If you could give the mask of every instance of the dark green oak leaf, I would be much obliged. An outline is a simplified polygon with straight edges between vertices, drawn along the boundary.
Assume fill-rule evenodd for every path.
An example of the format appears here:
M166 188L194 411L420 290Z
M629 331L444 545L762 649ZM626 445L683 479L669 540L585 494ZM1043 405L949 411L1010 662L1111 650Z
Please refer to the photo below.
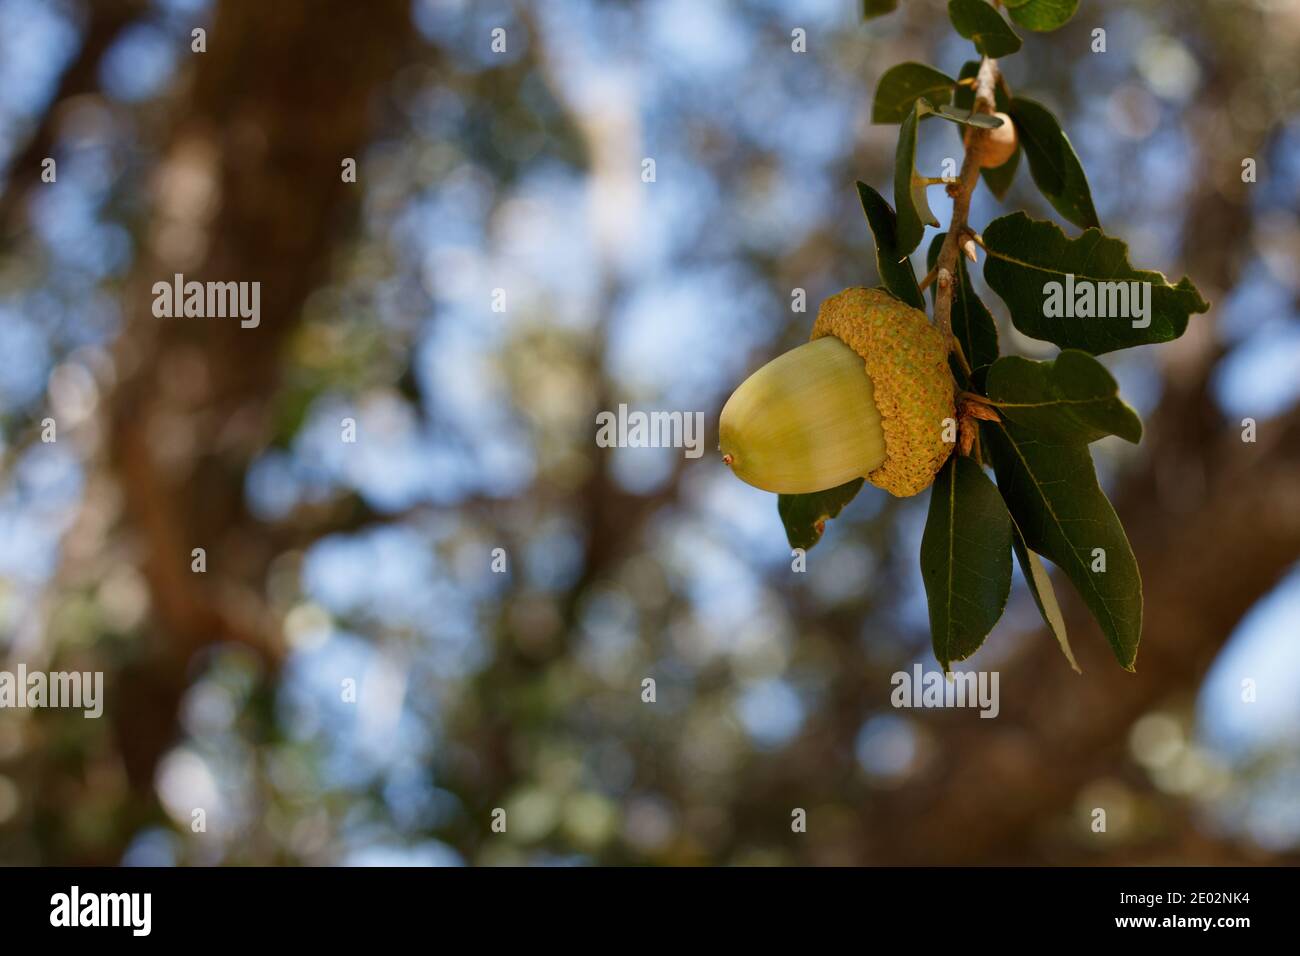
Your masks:
M993 6L983 0L949 0L948 8L950 20L959 34L972 41L980 54L992 58L1003 57L1016 52L1021 46L1021 39Z
M1086 352L1068 348L1051 361L1034 361L1018 356L1006 356L993 363L987 374L986 395L1003 415L1025 428L1060 441L1087 444L1107 435L1116 435L1132 443L1140 442L1143 425L1136 412L1120 398L1116 381L1102 364Z
M1121 523L1097 481L1088 446L1076 443L1055 443L1008 420L1000 423L982 423L983 444L991 456L998 486L1028 548L1051 560L1070 579L1099 625L1119 663L1127 670L1133 670L1141 634L1142 588L1137 563Z
M1162 273L1135 269L1128 261L1126 244L1091 227L1072 240L1055 223L1033 220L1020 211L995 220L982 233L986 254L984 278L1007 304L1015 327L1030 337L1049 341L1063 348L1078 348L1095 355L1119 349L1173 340L1184 334L1190 314L1205 312L1209 307L1187 277L1172 286ZM1092 286L1092 317L1082 317L1078 307L1086 286ZM1146 298L1143 310L1137 307Z
M1007 111L1015 123L1018 141L1028 160L1031 175L1043 195L1064 219L1082 228L1100 226L1085 173L1071 143L1053 114L1037 102L1020 97L1011 99Z
M844 506L853 499L864 484L864 478L856 478L844 484L824 491L806 494L782 494L778 496L778 512L784 525L790 546L807 551L817 544L823 534L825 522L838 516Z
M880 275L888 291L905 303L919 309L924 309L924 300L908 255L900 250L897 241L897 218L893 209L883 197L871 187L859 181L856 185L862 206L875 239L877 264Z
M1058 29L1073 17L1079 7L1079 0L1003 0L1004 5L1008 7L1011 18L1018 24L1028 29L1038 32L1045 32Z
M954 453L938 474L932 487L929 511L920 549L921 569L926 591L934 654L946 672L952 662L966 659L978 649L1003 613L1010 590L1012 526L1008 510L992 481L974 460Z
M872 123L901 123L908 116L917 100L923 98L933 105L949 104L953 96L955 80L940 71L919 62L905 62L887 69L878 82L873 102Z

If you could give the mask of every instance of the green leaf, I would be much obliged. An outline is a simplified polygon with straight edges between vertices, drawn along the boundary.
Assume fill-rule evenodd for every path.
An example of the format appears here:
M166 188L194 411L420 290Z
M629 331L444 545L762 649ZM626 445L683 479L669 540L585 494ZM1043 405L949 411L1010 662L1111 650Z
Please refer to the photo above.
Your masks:
M1054 223L1032 220L1020 211L993 221L982 234L987 254L984 267L985 279L1007 304L1015 327L1030 337L1050 341L1063 348L1079 348L1096 355L1122 348L1172 340L1184 334L1190 314L1206 312L1209 307L1186 276L1172 287L1162 273L1135 269L1128 262L1126 245L1094 228L1085 230L1077 239L1070 239Z
M943 232L934 236L927 251L927 272L934 269L937 264L938 258L942 248L943 241L945 240L947 233ZM933 300L936 290L934 286L931 286L931 294Z
M972 369L994 362L999 355L997 328L994 318L972 288L965 257L958 256L958 281L954 296L951 314L952 328Z
M1073 654L1068 638L1065 622L1050 577L1039 556L1028 548L1018 527L1013 524L1013 547L1027 585L1035 603L1072 669L1077 673L1082 673Z
M878 270L887 289L900 300L918 309L924 309L924 300L910 261L905 253L899 250L897 240L897 219L894 211L883 197L870 186L859 181L856 185L862 206L875 239Z
M839 486L819 492L807 494L782 494L778 496L778 512L784 525L791 548L809 550L818 543L824 530L825 521L837 517L845 505L854 498L864 483L864 478L857 478Z
M986 129L994 129L1002 126L1003 120L988 113L974 113L969 109L947 106L941 106L935 111L935 115L962 125Z
M932 487L929 511L920 549L921 570L926 590L934 653L945 672L953 661L964 660L976 651L1004 611L1011 583L1011 521L1005 505L991 480L972 459L954 453L938 474Z
M915 172L916 133L919 117L933 111L924 99L918 99L901 125L894 166L894 194L897 217L896 239L899 253L909 255L918 247L924 232L924 224L937 225L938 221L929 208L924 180Z
M1018 144L1010 158L1001 166L981 169L981 175L986 185L995 196L1000 200L1004 198L1014 179L1019 163L1021 150Z
M983 0L949 0L948 10L950 19L958 33L972 41L980 54L993 58L1003 57L1019 50L1021 43L1020 38L995 9Z
M945 74L927 65L915 62L904 62L889 69L882 75L877 87L873 104L872 123L901 123L911 111L917 99L923 97L932 104L946 104L952 100L955 80Z
M1062 26L1073 17L1078 8L1079 0L1004 0L1012 19L1025 28L1040 32L1052 31Z
M1026 153L1032 177L1045 197L1063 218L1079 227L1100 226L1084 170L1069 140L1053 114L1039 103L1017 96L1011 100L1008 111L1016 125L1019 143Z
M864 20L875 18L892 12L897 8L898 0L863 0L863 11L862 15Z
M1112 433L1134 444L1141 440L1142 425L1137 413L1119 398L1117 383L1104 366L1086 352L1066 348L1053 361L1037 362L1018 356L1007 356L994 363L987 374L987 395L1007 418L1035 432L1059 441L1086 444Z
M1056 444L1009 421L1000 423L983 423L982 434L993 461L999 488L1029 548L1051 560L1067 575L1098 622L1121 666L1132 671L1141 634L1142 592L1138 567L1122 525L1097 481L1086 444ZM1092 571L1099 554L1104 556L1105 571Z
M952 329L972 369L994 362L999 354L997 326L993 317L972 288L965 258L959 254L957 283L954 292L951 314ZM946 233L942 233L932 241L927 258L927 270L934 268Z

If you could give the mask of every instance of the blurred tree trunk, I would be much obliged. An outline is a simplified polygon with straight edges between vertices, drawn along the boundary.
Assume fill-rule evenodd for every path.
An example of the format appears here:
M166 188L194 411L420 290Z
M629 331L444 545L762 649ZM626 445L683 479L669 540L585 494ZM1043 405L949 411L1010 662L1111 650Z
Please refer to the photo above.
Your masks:
M98 0L88 5L80 48L63 72L51 103L22 149L9 163L9 177L0 196L0 233L7 241L23 229L23 204L33 186L39 183L42 159L55 155L58 106L73 97L96 93L99 85L98 71L102 57L128 26L139 18L149 7L148 0Z
M143 646L106 692L135 807L155 815L154 776L160 759L176 739L178 703L200 665L203 649L231 640L255 648L271 673L278 653L278 624L265 613L259 589L272 554L243 501L243 479L247 466L270 438L270 413L286 343L300 321L305 298L328 273L330 252L348 216L355 214L361 186L342 182L342 160L358 159L374 132L375 108L403 59L409 33L408 4L397 2L225 0L217 8L204 53L196 53L195 78L161 163L145 246L126 291L127 326L118 355L119 382L108 404L110 469L122 493L121 532L131 543L150 588L151 614ZM236 318L156 318L152 313L152 284L182 272L186 280L261 282L260 325L244 329ZM206 573L190 570L194 548L206 549ZM103 862L115 862L122 847L108 847ZM122 830L129 837L138 819Z

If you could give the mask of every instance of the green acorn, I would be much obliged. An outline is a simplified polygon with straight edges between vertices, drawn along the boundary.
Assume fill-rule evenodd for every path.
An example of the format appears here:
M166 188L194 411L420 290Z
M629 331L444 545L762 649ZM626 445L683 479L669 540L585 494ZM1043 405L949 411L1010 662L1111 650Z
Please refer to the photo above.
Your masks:
M720 445L725 461L740 479L765 490L783 493L815 492L872 472L886 457L883 428L874 402L872 381L863 371L862 359L849 347L834 337L823 337L787 352L760 368L739 387L724 406L720 422Z
M811 341L774 359L743 382L721 410L720 445L724 460L741 480L763 489L785 495L827 490L860 476L899 497L911 496L928 487L954 447L945 437L945 421L955 421L954 384L947 362L946 342L921 311L910 307L881 290L849 288L822 303Z

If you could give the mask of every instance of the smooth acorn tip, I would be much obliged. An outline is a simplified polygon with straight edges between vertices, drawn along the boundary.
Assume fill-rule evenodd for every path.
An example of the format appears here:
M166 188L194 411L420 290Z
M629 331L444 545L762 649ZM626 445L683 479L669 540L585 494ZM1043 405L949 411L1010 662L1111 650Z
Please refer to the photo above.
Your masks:
M885 448L879 412L874 403L872 385L861 357L837 338L827 336L787 352L756 371L738 387L723 407L719 424L719 443L724 461L738 478L762 490L784 494L809 493L824 490L865 475L884 462Z

